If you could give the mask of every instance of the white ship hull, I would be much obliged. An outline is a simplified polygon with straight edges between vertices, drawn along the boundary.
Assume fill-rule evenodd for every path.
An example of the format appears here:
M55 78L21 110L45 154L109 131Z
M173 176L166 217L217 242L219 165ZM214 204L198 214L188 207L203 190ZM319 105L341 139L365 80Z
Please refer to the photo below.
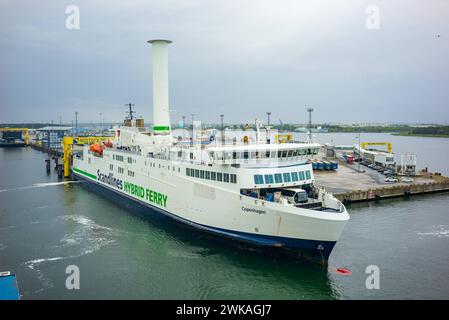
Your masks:
M106 158L90 156L90 163L75 159L73 173L76 178L87 182L98 191L112 195L121 202L126 201L126 205L145 207L149 214L159 213L182 223L210 233L259 246L310 258L322 262L326 262L349 217L345 209L341 212L333 211L329 212L304 209L294 206L289 206L244 196L235 190L208 185L208 181L196 180L185 175L186 165L180 164L174 165L168 170L168 161L156 160L153 167L147 168L143 166L140 171L134 170L139 164L125 164L123 174L110 171L116 165ZM133 156L137 163L146 161L142 156ZM127 175L129 168L133 168L133 178Z

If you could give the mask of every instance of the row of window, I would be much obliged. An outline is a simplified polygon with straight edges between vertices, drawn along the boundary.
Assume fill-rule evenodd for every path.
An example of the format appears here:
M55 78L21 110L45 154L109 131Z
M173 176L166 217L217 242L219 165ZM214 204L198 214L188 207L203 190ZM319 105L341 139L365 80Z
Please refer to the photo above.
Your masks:
M134 171L132 171L128 170L128 176L134 177Z
M307 171L293 172L279 173L275 174L271 174L259 175L261 174L254 175L254 183L257 184L262 184L285 183L301 181L311 179L311 174L309 170L305 170Z
M186 168L186 175L190 177L192 177L221 182L232 183L236 184L237 183L237 179L235 174L223 173L197 169Z
M124 157L123 155L113 154L113 158L114 160L123 162L124 161ZM131 164L132 163L136 163L136 159L135 159L131 157L127 157L127 162Z
M211 151L209 156L213 159L221 160L236 159L250 159L273 158L295 158L299 156L310 155L315 155L319 153L319 148L310 148L306 149L296 149L271 151L269 150L245 151L241 152L237 151Z

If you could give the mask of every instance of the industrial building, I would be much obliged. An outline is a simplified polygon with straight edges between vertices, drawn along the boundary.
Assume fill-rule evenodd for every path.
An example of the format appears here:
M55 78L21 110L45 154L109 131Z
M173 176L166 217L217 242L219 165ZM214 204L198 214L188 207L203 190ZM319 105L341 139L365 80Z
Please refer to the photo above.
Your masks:
M61 144L63 137L70 134L72 127L62 127L64 126L58 127L48 126L36 130L36 143L46 149L58 149L62 148Z

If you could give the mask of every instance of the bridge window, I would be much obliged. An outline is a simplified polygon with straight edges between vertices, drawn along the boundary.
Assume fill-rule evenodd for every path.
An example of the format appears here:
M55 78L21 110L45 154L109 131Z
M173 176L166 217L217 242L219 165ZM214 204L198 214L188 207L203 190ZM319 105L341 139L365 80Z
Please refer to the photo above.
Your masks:
M264 184L263 176L261 175L254 175L254 183L257 184Z
M244 151L243 153L243 157L244 159L248 159L249 157L249 152L248 151Z
M189 176L190 176L190 168L186 168L186 175Z
M210 180L210 173L211 172L207 171L205 173L205 178L208 180Z
M224 173L223 176L223 182L229 183L229 174L228 173Z
M195 177L198 178L199 178L199 169L195 169Z
M223 178L223 174L219 172L217 174L217 181L221 181L220 182L224 179L221 178Z
M299 175L300 180L305 180L305 176L303 171L302 171L298 173Z
M216 179L216 172L211 172L211 180L215 181Z
M236 175L235 174L231 174L230 177L230 179L231 183L236 184L237 182Z
M281 183L283 182L282 175L283 174L274 174L275 183Z
M200 170L200 178L203 179L204 179L205 175L204 177L204 170Z
M291 178L290 173L286 172L288 173L283 173L283 176L284 182L291 182Z
M232 152L232 159L237 159L238 157L237 152Z
M307 170L306 172L305 170L306 179L311 179L311 174L309 170Z
M277 153L277 157L280 158L282 157L282 152L280 149Z
M298 155L299 151L300 150L294 149L296 150L293 150L292 156L295 157Z
M288 155L288 157L292 157L293 153L293 150L289 150L288 153L287 157Z
M296 172L292 172L291 175L292 181L294 182L299 180L298 177L298 173Z
M273 175L271 174L265 174L265 182L266 184L270 184L274 183Z
M270 158L270 151L268 150L264 152L265 158Z

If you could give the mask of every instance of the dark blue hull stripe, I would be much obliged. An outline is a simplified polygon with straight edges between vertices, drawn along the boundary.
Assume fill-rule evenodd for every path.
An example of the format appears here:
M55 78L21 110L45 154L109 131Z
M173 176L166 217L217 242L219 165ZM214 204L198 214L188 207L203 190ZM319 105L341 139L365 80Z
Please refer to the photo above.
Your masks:
M334 241L326 241L299 239L275 236L264 235L260 235L238 231L229 230L215 227L212 227L196 223L178 216L165 210L120 192L108 186L104 185L73 172L73 175L79 180L86 181L98 191L102 193L109 191L108 193L131 201L130 203L142 206L150 209L155 212L167 217L171 218L181 223L209 233L260 246L276 248L283 248L289 251L293 251L297 250L301 251L305 250L326 260L327 260L336 242Z

